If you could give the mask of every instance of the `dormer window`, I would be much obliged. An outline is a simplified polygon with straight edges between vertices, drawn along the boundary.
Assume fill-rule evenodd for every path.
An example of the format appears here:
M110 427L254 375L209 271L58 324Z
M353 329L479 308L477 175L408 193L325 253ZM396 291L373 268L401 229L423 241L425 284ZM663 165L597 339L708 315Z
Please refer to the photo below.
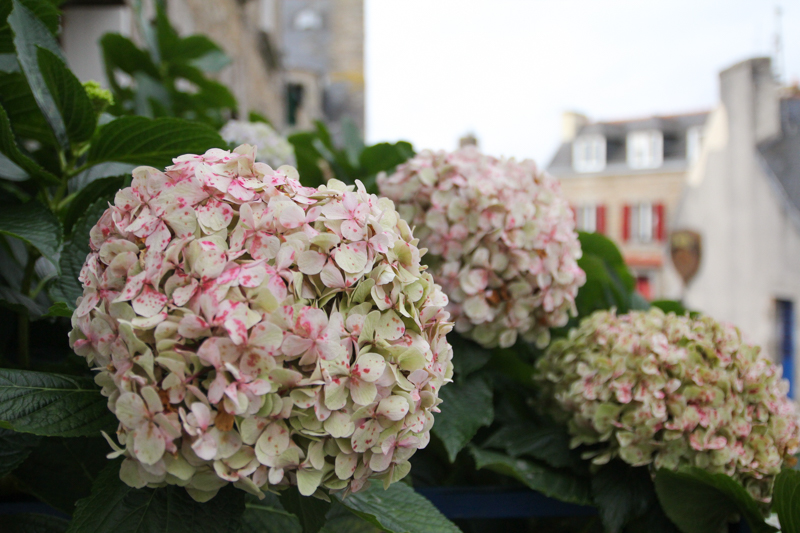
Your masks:
M572 150L572 161L574 170L581 173L598 172L603 170L606 165L606 140L603 135L595 134L588 134L577 137L573 143Z
M644 131L637 131L629 133L627 137L627 161L629 166L634 169L642 169L657 168L661 166L663 161L663 137L662 132L655 130L648 130Z
M695 126L688 129L686 135L686 160L691 163L696 160L699 155L702 141L702 126Z

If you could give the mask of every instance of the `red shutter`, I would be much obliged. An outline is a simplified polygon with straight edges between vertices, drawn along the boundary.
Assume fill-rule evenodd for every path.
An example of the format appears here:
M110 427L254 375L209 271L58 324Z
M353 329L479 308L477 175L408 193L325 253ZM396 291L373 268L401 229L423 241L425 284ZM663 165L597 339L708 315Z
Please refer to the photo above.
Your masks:
M605 234L605 223L606 219L605 206L603 205L597 205L596 210L596 232L600 234Z
M631 206L627 204L623 206L622 237L623 242L627 242L630 238L630 230Z
M653 205L654 233L656 240L661 241L665 240L665 217L664 206L661 202Z

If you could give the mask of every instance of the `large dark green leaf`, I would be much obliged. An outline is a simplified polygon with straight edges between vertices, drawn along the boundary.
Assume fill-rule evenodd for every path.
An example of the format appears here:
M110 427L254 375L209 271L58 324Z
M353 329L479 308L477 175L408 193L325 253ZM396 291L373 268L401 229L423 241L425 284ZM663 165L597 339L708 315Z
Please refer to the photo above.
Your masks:
M3 522L3 533L64 533L67 529L70 523L65 519L60 517L48 515L29 513L18 513L20 514L3 515L1 518Z
M603 466L592 477L591 485L593 498L598 508L606 533L618 533L630 521L644 514L648 509L655 498L653 486L648 467L642 467L634 468L619 460L615 460Z
M0 209L0 233L21 239L38 250L41 254L54 264L58 264L57 258L62 242L62 231L61 224L53 213L38 201L30 201L24 204L3 205Z
M676 472L664 469L659 470L655 479L656 494L666 515L683 533L713 533L726 531L727 523L739 513L744 517L753 533L769 533L776 530L766 524L757 504L742 486L731 478L723 474L711 474L701 469L693 467L685 467Z
M106 209L109 199L101 197L88 207L82 217L78 219L74 225L71 238L64 246L59 263L61 274L51 287L50 294L55 301L63 302L71 309L75 308L76 299L83 295L83 287L79 279L79 275L90 249L89 244L91 228L95 225Z
M0 105L0 152L4 156L0 163L0 177L16 181L23 181L26 174L50 185L59 185L61 181L31 159L22 153L16 143L8 116L4 108Z
M782 533L800 533L800 471L789 469L784 469L777 477L775 482L773 494L773 511L777 513L780 521Z
M96 479L89 497L79 501L72 522L68 531L72 533L160 533L164 532L211 533L234 533L239 531L244 507L244 492L231 486L224 487L211 501L203 503L195 502L182 487L171 486L155 489L134 489L124 484L119 478L120 461L114 461L107 466Z
M503 426L484 443L484 447L504 449L513 457L526 455L542 461L555 468L574 467L581 465L580 455L569 448L570 438L565 427L554 425L538 425L531 422L518 422Z
M99 201L113 201L114 196L123 186L126 178L122 176L114 176L94 180L80 190L70 202L66 210L63 214L63 220L65 232L69 234L74 224L84 215L88 212L90 207Z
M586 284L580 289L576 299L576 304L580 317L586 316L599 309L609 309L614 307L621 313L627 312L631 307L634 293L635 281L618 249L612 241L600 234L580 232L579 236L581 244L583 255L578 264L585 271L587 278Z
M172 118L148 119L144 117L122 117L100 128L93 141L88 156L89 165L107 162L117 162L151 166L162 168L172 164L172 159L184 154L201 154L211 148L223 148L228 146L215 130L205 125Z
M68 139L73 146L89 140L92 136L97 124L97 118L91 101L80 81L68 68L60 57L46 49L38 48L37 54L40 71L50 93L54 99L64 123Z
M348 496L340 502L352 512L374 525L389 533L456 533L461 531L434 507L432 503L404 483L394 483L386 491L378 484L373 484L370 488Z
M54 36L58 30L59 24L59 13L53 2L46 0L21 0L21 3L31 11L45 26ZM13 34L7 20L12 10L13 5L11 1L5 0L0 3L0 54L14 54Z
M25 77L21 72L13 72L0 74L0 103L6 111L13 131L19 138L36 140L45 145L51 146L56 144L52 131L38 106Z
M20 433L7 429L0 428L0 478L2 478L16 469L28 456L33 448L38 444L40 437L38 436L25 433Z
M107 407L107 401L91 378L18 370L0 369L0 426L17 431L42 435L71 437L84 436L97 436L101 430L113 430L117 421Z
M20 315L24 315L28 317L32 320L36 320L46 313L47 309L32 299L16 290L9 287L0 286L0 305L11 310Z
M14 474L27 490L44 502L68 514L74 513L76 501L90 495L93 482L108 463L106 456L111 450L106 440L102 436L96 437L48 437L42 438L41 443L31 451L30 455Z
M293 145L300 179L303 185L310 187L317 187L323 184L327 181L320 167L320 162L323 158L314 146L315 134L310 132L300 132L292 135L288 137L288 141Z
M448 339L453 349L453 362L455 371L459 376L459 378L463 378L475 371L485 366L492 356L492 351L482 347L476 343L467 339L455 333L448 334Z
M242 528L241 533L302 533L302 527L297 516L285 510L277 496L266 492L265 498L261 500L251 495L246 496L245 505L246 509L242 518Z
M13 10L9 16L8 21L14 35L14 43L21 68L25 75L31 88L34 98L53 131L55 137L63 149L69 149L69 142L64 121L53 96L47 86L38 62L38 48L45 48L63 60L63 56L54 37L43 23L27 8L21 4L19 0L13 0Z
M107 33L99 40L107 68L112 69L117 68L129 75L134 75L137 71L141 71L157 79L160 75L156 66L147 52L138 48L131 40L117 33Z
M372 175L384 171L389 172L415 155L412 145L404 140L393 144L387 143L380 143L365 148L361 153L359 159L360 164L366 175Z
M326 515L330 508L331 503L314 497L307 497L300 494L296 487L292 486L287 489L280 492L279 498L283 508L298 517L301 527L302 533L318 533L326 521Z
M474 447L470 449L478 469L486 468L499 473L513 477L532 489L559 500L584 505L592 505L590 488L588 480L566 471L558 470L521 458L514 458L507 455Z
M472 376L454 382L443 387L438 394L443 401L441 405L441 412L436 418L436 422L433 427L433 433L443 442L449 458L452 463L461 449L474 437L480 427L491 425L494 418L494 413L492 399L492 391L484 378L479 376Z

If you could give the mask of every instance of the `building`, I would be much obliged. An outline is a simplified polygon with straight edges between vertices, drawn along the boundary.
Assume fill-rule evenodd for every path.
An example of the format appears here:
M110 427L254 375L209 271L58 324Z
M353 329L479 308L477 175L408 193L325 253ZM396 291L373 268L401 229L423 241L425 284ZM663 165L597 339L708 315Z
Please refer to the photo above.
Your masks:
M364 16L363 0L260 0L245 2L237 0L166 0L169 18L183 36L200 32L218 43L233 60L216 76L231 89L238 101L241 115L256 111L267 116L274 125L284 131L311 129L315 120L324 120L336 136L348 118L362 131L364 127ZM107 32L117 32L138 40L135 12L131 8L132 0L68 0L63 7L61 42L71 67L81 80L93 79L104 82L105 76L98 40ZM153 13L153 2L144 1L146 17Z
M739 326L747 340L760 345L784 366L784 376L798 376L794 361L796 350L797 306L800 301L800 101L796 90L782 91L774 80L770 58L757 58L741 62L720 73L720 102L708 118L704 141L695 165L690 171L685 189L672 223L675 228L698 231L702 238L702 257L697 275L685 290L686 305ZM675 296L681 292L678 287L672 289Z
M639 292L649 299L664 298L676 284L677 276L670 268L666 242L670 227L670 218L677 208L689 169L699 153L703 129L708 116L707 112L608 122L590 122L584 115L568 112L563 115L562 143L546 170L560 179L563 191L573 206L579 230L605 234L617 243L636 278Z

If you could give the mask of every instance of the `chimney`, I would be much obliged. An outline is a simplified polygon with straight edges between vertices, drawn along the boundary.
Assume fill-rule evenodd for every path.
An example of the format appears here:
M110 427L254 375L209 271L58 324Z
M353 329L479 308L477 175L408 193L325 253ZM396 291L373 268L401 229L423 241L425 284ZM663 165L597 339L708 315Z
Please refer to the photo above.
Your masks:
M566 111L562 113L562 142L567 143L573 141L580 130L582 128L589 122L585 115L572 111Z
M753 137L752 142L756 144L779 135L781 131L780 118L780 106L778 86L774 79L770 57L760 57L746 60L736 64L720 73L721 99L727 111L731 128L741 128L752 133Z

